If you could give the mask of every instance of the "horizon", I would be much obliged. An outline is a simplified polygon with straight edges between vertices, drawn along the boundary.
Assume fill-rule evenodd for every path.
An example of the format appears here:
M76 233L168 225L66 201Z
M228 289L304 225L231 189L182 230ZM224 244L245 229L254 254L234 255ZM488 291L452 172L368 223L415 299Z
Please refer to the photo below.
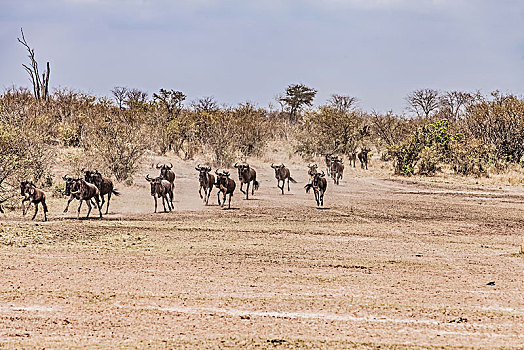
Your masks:
M65 88L110 98L113 87L122 86L147 91L150 97L161 88L183 91L188 102L211 96L220 104L231 105L247 102L260 106L275 104L275 96L284 93L288 85L302 83L318 91L314 105L322 105L333 94L354 96L362 110L403 114L406 106L405 97L414 90L428 88L443 91L479 91L485 95L495 90L521 95L524 75L524 39L521 32L524 15L524 3L508 0L493 3L489 1L411 0L373 0L269 1L262 3L235 0L157 1L54 0L44 2L24 1L4 1L0 17L0 88L5 90L11 86L31 87L22 65L28 62L26 49L17 41L22 27L28 43L34 49L40 68L49 60L51 67L50 88Z

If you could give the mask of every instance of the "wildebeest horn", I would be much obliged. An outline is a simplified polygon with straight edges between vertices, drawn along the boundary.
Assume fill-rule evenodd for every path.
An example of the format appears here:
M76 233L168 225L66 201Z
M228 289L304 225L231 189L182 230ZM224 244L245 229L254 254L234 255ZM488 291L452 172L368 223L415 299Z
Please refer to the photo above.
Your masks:
M321 176L324 177L325 175L324 171L322 169L322 173Z
M211 167L205 167L205 170L209 172L210 170L211 172Z
M197 171L201 171L201 168L199 163L196 168L195 166L195 168Z
M271 163L271 167L274 168L275 168L275 167L273 163Z
M315 162L314 167L317 167L318 169L318 166Z
M223 175L227 177L228 176L230 175L229 171L225 171L224 170Z
M156 168L158 169L162 168L159 166L159 163L157 163Z
M218 169L216 169L215 172L216 175L220 175L218 171Z
M281 167L284 167L284 165L285 164L281 163Z
M152 180L149 176L148 173L145 178L146 178L147 181L151 181Z
M238 168L237 163L238 162L235 162L234 167L237 168Z
M68 176L67 174L63 176L63 180L67 180Z
M172 163L170 161L170 165L169 169L172 169L173 167Z

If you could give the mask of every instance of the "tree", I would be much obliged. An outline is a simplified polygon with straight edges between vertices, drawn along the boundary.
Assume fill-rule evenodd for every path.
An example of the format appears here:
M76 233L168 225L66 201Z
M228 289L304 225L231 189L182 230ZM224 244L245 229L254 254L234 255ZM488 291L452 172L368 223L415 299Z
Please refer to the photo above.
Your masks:
M124 107L124 104L127 97L128 88L126 87L117 87L119 86L115 87L111 91L118 106L121 111Z
M428 118L432 112L438 109L439 105L439 94L437 90L429 89L420 89L414 91L408 95L406 99L408 104L408 108L418 116Z
M31 48L27 42L24 35L23 29L21 27L21 38L16 39L27 49L28 53L28 57L30 60L30 66L23 64L22 65L29 75L33 86L34 95L36 99L43 99L47 101L49 97L49 88L50 66L48 61L46 65L46 69L40 78L40 75L37 61L35 57L34 49Z
M159 94L153 93L153 99L161 104L166 110L168 114L168 119L172 119L174 117L178 116L181 111L183 106L183 102L187 96L180 91L170 90L169 91L161 88L159 91Z
M340 111L340 112L345 113L349 112L354 106L358 100L357 99L356 97L352 97L343 95L333 94L329 100L328 102L334 107Z
M479 94L474 95L470 93L466 92L455 91L451 91L445 93L439 97L439 102L441 110L447 118L453 121L457 120L464 115L466 107L472 103L477 99Z
M287 106L287 110L289 114L289 118L292 123L298 121L298 114L304 106L311 106L315 97L317 90L308 87L302 84L295 84L293 85L289 85L286 89L286 95L280 99Z

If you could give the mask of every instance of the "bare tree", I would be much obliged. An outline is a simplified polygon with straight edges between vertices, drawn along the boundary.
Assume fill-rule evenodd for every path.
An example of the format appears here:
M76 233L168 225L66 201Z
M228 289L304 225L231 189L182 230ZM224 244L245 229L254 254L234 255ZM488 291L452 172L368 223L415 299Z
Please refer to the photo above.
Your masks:
M460 118L465 112L466 107L475 101L477 98L478 92L476 95L466 92L455 91L447 92L440 96L439 100L440 108L446 115L450 119L456 120Z
M408 108L418 116L428 118L432 112L438 109L439 105L439 94L437 90L429 89L420 89L414 91L408 95L406 99L408 104Z
M27 42L24 35L23 29L21 27L21 38L16 39L27 49L28 53L28 57L30 60L30 66L23 64L22 65L29 75L33 86L33 90L35 98L40 99L48 100L49 96L49 88L50 66L48 61L46 65L46 69L40 78L40 75L37 61L35 57L34 49L31 48Z
M216 101L213 97L203 97L198 100L191 103L192 107L198 112L213 112L218 111L219 107L217 102Z
M120 110L124 109L124 104L127 97L128 89L127 87L114 87L111 91Z

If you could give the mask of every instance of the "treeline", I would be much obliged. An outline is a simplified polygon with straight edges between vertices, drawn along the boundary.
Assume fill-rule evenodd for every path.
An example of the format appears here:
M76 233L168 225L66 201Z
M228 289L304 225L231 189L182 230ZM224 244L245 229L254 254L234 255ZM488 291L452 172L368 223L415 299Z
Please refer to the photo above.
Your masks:
M524 148L524 100L514 95L495 92L486 97L478 93L447 92L425 89L415 91L406 98L409 112L405 115L370 113L358 109L355 97L335 95L323 105L313 107L316 90L301 84L289 85L273 107L264 108L248 103L231 106L220 105L212 98L207 97L188 103L184 92L162 89L151 96L141 90L118 87L113 90L111 98L99 97L68 89L56 89L44 99L35 97L34 93L24 88L10 88L0 95L0 187L5 188L7 183L15 184L18 179L27 178L34 181L51 182L50 173L54 158L63 147L79 147L82 151L77 160L77 164L94 166L121 181L131 178L147 151L162 154L172 150L183 159L191 159L197 154L207 154L216 165L224 167L241 158L262 155L269 141L275 139L287 140L295 152L307 159L325 153L350 155L361 147L373 148L384 161L391 161L396 174L405 175L420 174L433 175L446 165L459 174L486 175L491 167L501 168L512 163L522 163Z

